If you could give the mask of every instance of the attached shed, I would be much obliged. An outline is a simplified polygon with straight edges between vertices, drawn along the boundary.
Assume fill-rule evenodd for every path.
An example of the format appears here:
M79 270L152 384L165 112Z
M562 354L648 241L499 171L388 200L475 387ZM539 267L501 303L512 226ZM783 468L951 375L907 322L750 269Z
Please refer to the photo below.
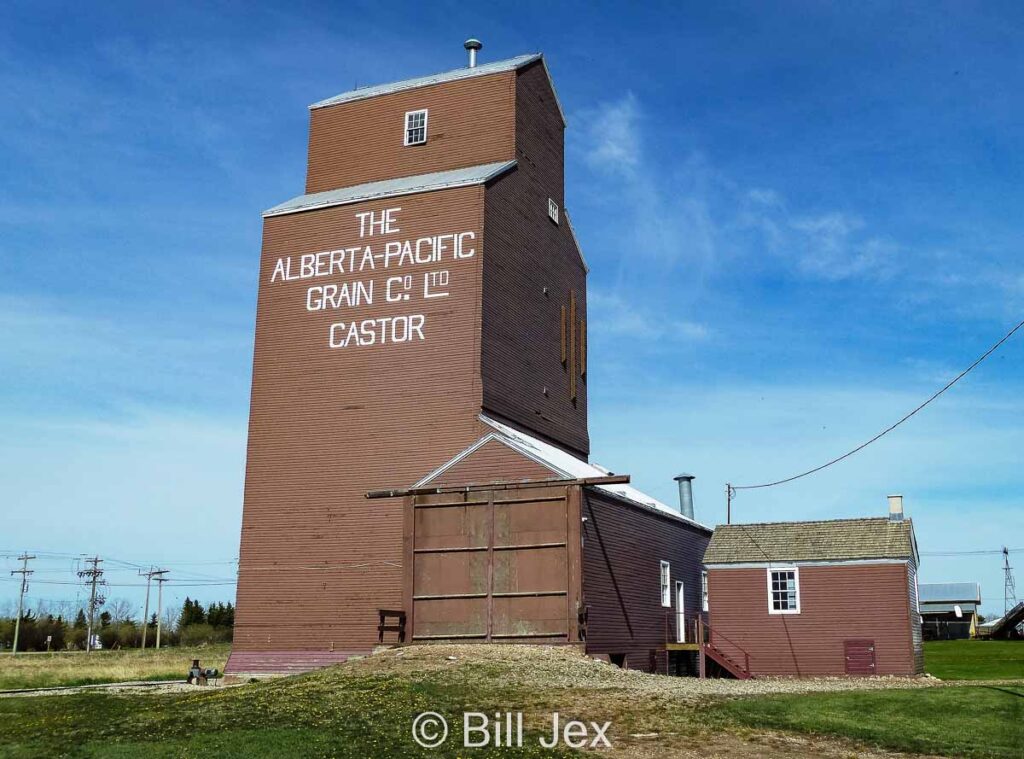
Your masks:
M667 640L677 640L701 613L701 560L712 530L630 485L627 476L616 476L553 445L486 416L479 417L489 431L469 447L405 491L380 491L374 497L404 497L404 601L401 634L405 642L528 642L575 645L627 668L664 672L668 670ZM397 630L387 629L380 642L398 642Z
M923 672L921 626L916 594L918 555L912 522L903 518L901 501L890 500L890 517L798 522L718 525L704 557L707 572L710 643L734 661L748 661L751 675L914 675Z
M978 612L981 602L980 584L971 582L957 583L923 583L919 585L923 636L925 640L935 640L962 639L976 637L978 632Z

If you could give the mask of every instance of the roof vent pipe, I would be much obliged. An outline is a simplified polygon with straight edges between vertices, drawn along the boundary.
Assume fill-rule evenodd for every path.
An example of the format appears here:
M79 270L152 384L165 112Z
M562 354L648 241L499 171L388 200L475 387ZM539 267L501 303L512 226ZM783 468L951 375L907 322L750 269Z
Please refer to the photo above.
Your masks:
M482 50L482 43L478 40L474 38L470 38L464 42L464 48L469 52L469 67L472 68L476 67L477 63L477 51Z
M683 516L692 520L694 519L694 514L692 490L692 482L695 476L684 473L672 478L678 483L679 493L679 501L680 511Z
M904 520L903 501L903 495L888 495L889 513L889 520L892 522L900 522Z

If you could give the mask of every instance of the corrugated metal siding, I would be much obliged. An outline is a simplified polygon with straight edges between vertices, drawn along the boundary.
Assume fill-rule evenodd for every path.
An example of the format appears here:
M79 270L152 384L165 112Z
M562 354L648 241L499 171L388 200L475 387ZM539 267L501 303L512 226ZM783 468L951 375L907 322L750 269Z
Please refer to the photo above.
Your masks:
M399 92L310 111L309 155L306 192L311 193L396 177L408 176L514 159L514 112L516 73L511 71ZM425 145L404 146L404 116L406 111L428 108L428 141Z
M875 640L877 674L913 674L917 671L912 654L906 564L896 563L837 566L801 566L799 570L800 614L774 615L768 613L766 569L762 568L709 569L709 613L713 640L723 651L742 661L729 641L750 653L751 671L756 675L841 675L845 673L844 641L854 639Z
M684 581L685 613L687 618L700 612L702 558L710 537L708 533L678 521L620 502L589 488L584 495L583 558L583 583L584 605L588 608L587 653L626 654L626 665L631 668L648 670L652 651L658 652L665 647L665 613L675 614L675 580ZM661 606L660 583L660 563L663 559L670 563L673 603L671 609ZM663 652L656 654L657 670L664 671L665 657Z
M517 79L516 155L519 167L487 186L485 220L488 237L487 255L484 260L483 341L482 348L483 400L486 411L536 434L585 458L589 452L587 425L587 382L580 375L580 352L577 348L573 366L564 367L561 360L561 308L569 309L571 293L575 293L577 321L573 328L577 333L586 322L586 272L565 219L557 226L548 217L548 197L562 205L563 183L563 125L543 67L538 62L520 72ZM569 393L572 374L578 379L575 406Z
M360 242L356 212L385 208L386 203L361 204L266 219L261 263L234 646L239 650L326 649L368 650L376 640L376 608L397 608L401 602L402 514L400 501L365 500L364 493L374 488L409 485L480 438L479 324L483 188L478 186L402 198L399 238L464 230L476 231L477 255L451 263L451 297L407 305L383 304L383 277L377 274L375 304L356 310L307 312L305 294L309 285L359 279L361 275L269 284L277 257L335 249ZM329 349L328 324L357 315L362 319L404 313L426 314L425 342ZM422 275L423 266L403 269Z

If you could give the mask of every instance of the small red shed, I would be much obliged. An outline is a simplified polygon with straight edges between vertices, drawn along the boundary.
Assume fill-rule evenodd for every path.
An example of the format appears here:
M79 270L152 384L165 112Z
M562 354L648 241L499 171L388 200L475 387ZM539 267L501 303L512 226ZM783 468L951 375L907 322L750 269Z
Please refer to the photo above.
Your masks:
M923 655L917 591L918 553L911 519L903 519L902 496L890 496L890 517L751 524L718 525L704 555L710 631L710 650L724 654L727 660L748 662L751 675L914 675L923 672Z

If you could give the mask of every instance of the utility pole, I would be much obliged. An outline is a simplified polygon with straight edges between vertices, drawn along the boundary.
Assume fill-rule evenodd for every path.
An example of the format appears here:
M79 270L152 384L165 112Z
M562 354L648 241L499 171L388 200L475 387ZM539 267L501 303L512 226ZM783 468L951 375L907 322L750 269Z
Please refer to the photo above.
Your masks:
M106 598L97 594L97 585L105 584L102 578L104 571L98 566L104 561L95 556L94 558L86 559L85 563L90 565L88 569L82 570L77 573L79 577L86 578L91 587L90 593L86 648L87 653L91 652L92 646L95 610L105 602Z
M10 574L21 574L21 583L19 596L18 611L15 626L12 654L17 654L21 619L23 614L23 605L24 597L28 589L28 576L34 572L28 569L28 561L37 557L25 553L17 558L22 562L22 568L19 570L12 570Z
M735 496L736 490L730 483L726 483L727 507L727 524L731 524L731 505L732 501Z
M1015 582L1012 572L1012 568L1009 563L1009 550L1004 546L1002 551L1004 559L1004 616L1013 608L1017 605L1015 589Z
M156 644L156 649L160 650L161 641L162 619L162 584L168 580L164 576L159 576L155 578L158 584L158 602L157 621Z
M148 572L139 571L139 575L147 577L147 586L145 601L142 637L142 643L141 648L145 651L149 620L149 604L151 584L154 577L162 576L168 570L155 570L152 566ZM158 628L159 626L159 616L158 618Z

